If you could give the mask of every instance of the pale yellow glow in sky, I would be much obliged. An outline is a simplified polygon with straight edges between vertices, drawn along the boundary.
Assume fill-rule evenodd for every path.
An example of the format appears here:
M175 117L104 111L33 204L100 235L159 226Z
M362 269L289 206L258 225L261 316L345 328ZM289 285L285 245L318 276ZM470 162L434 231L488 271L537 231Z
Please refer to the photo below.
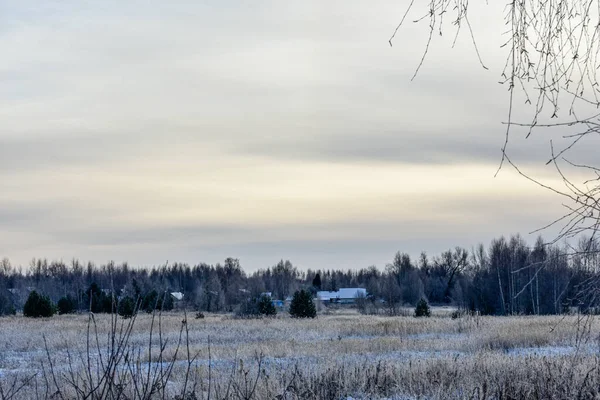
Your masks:
M409 81L424 49L427 28L408 24L390 49L387 41L408 3L395 1L279 2L265 0L249 6L231 6L218 2L105 1L97 5L75 2L45 4L26 0L9 4L0 16L0 174L0 255L24 266L34 257L157 264L169 260L216 263L229 256L239 257L248 270L265 267L287 257L303 267L327 268L333 260L349 268L386 264L396 251L433 253L458 245L469 247L503 234L526 233L553 219L560 210L560 201L506 168L494 179L504 137L502 122L506 115L506 88L497 84L505 54L501 48L502 4L490 4L473 23L489 71L480 67L468 35L451 48L452 34L436 40L417 80ZM517 162L543 178L556 179L539 161L547 155L547 138L516 136L511 141Z

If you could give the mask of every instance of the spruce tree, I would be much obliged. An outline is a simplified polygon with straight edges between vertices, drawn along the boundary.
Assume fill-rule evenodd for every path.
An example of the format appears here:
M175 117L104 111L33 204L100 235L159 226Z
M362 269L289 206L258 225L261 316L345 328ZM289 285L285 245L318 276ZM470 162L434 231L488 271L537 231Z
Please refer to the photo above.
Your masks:
M289 312L292 317L297 318L316 318L316 308L310 291L301 290L295 292L292 299Z
M60 315L65 314L70 314L75 312L77 308L77 304L76 299L69 295L68 295L59 299L57 303L58 314Z
M313 279L312 284L313 287L318 290L321 290L322 282L321 283L321 278L319 273L317 273Z
M278 313L270 297L265 295L262 295L259 300L258 303L258 310L259 314L269 316L274 316Z
M425 299L421 298L417 304L415 310L415 317L430 317L431 313L429 305Z
M55 306L47 296L41 295L34 290L30 294L24 306L23 311L24 316L29 317L35 318L42 317L51 317L55 312Z
M118 308L118 314L124 318L126 319L132 317L136 311L136 303L134 299L130 296L126 296L119 301Z

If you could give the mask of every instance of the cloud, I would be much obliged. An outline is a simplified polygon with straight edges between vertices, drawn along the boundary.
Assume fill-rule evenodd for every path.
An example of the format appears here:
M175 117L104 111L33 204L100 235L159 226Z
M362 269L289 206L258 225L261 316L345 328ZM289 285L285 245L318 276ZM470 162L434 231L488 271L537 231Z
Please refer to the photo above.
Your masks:
M549 197L510 171L493 180L500 157L506 113L506 88L495 83L505 54L493 46L481 47L482 56L493 72L480 68L470 40L459 40L453 50L451 36L437 37L416 81L410 81L425 46L423 27L408 23L391 49L387 42L406 5L390 2L301 2L292 4L266 0L249 5L218 2L108 1L100 3L24 1L0 7L0 126L0 178L3 194L0 200L0 253L24 264L33 256L104 260L115 258L150 264L166 259L218 261L225 256L248 256L248 268L264 267L266 260L298 257L307 267L337 259L343 265L359 266L389 257L395 242L416 251L462 245L496 231L507 232L535 227L554 212ZM549 138L535 136L524 142L518 132L511 139L511 155L534 173L552 177L538 162L546 158ZM472 24L481 42L500 44L501 5L493 5ZM587 147L583 156L592 161L596 155ZM549 207L535 208L538 201ZM525 114L519 106L514 115Z

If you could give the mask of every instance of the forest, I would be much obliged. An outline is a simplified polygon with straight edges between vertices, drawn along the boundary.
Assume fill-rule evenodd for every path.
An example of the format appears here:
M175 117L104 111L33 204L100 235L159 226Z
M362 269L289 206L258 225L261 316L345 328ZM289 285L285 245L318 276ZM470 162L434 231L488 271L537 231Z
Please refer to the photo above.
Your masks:
M175 263L149 268L139 268L111 262L103 265L85 264L75 259L68 263L34 258L27 267L13 266L7 257L0 262L0 314L11 314L21 310L30 292L34 290L55 302L70 301L72 311L87 311L91 304L96 304L94 311L101 311L100 301L90 302L91 297L118 299L125 297L137 298L146 305L154 302L161 293L182 292L184 296L180 305L189 310L213 312L233 312L249 299L258 298L262 292L271 292L274 299L284 300L300 289L333 291L343 287L361 287L367 289L368 296L357 303L362 312L395 315L405 306L413 306L422 298L435 305L453 305L466 312L478 312L485 315L558 314L575 311L590 313L596 311L600 262L600 242L584 237L574 246L566 244L546 244L540 236L531 247L519 234L493 239L487 247L481 244L470 249L459 247L431 256L423 252L416 258L399 251L384 268L370 266L355 270L346 270L336 266L326 270L300 269L290 261L279 261L275 265L247 274L237 258L228 258L216 265Z

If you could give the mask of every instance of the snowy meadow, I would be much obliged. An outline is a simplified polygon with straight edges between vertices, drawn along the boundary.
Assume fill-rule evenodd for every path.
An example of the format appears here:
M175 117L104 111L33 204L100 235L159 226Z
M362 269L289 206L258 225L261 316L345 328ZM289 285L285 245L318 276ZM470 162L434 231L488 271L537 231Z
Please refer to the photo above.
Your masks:
M203 318L181 312L142 314L130 319L106 315L64 315L46 319L30 319L19 316L0 318L0 399L83 398L270 399L328 399L373 398L389 399L586 398L597 396L600 385L598 334L600 326L593 318L582 316L555 316L489 317L465 315L454 319L444 310L434 310L432 318L369 316L347 309L321 314L315 319L292 319L282 313L277 318L237 319L230 315L207 315Z

